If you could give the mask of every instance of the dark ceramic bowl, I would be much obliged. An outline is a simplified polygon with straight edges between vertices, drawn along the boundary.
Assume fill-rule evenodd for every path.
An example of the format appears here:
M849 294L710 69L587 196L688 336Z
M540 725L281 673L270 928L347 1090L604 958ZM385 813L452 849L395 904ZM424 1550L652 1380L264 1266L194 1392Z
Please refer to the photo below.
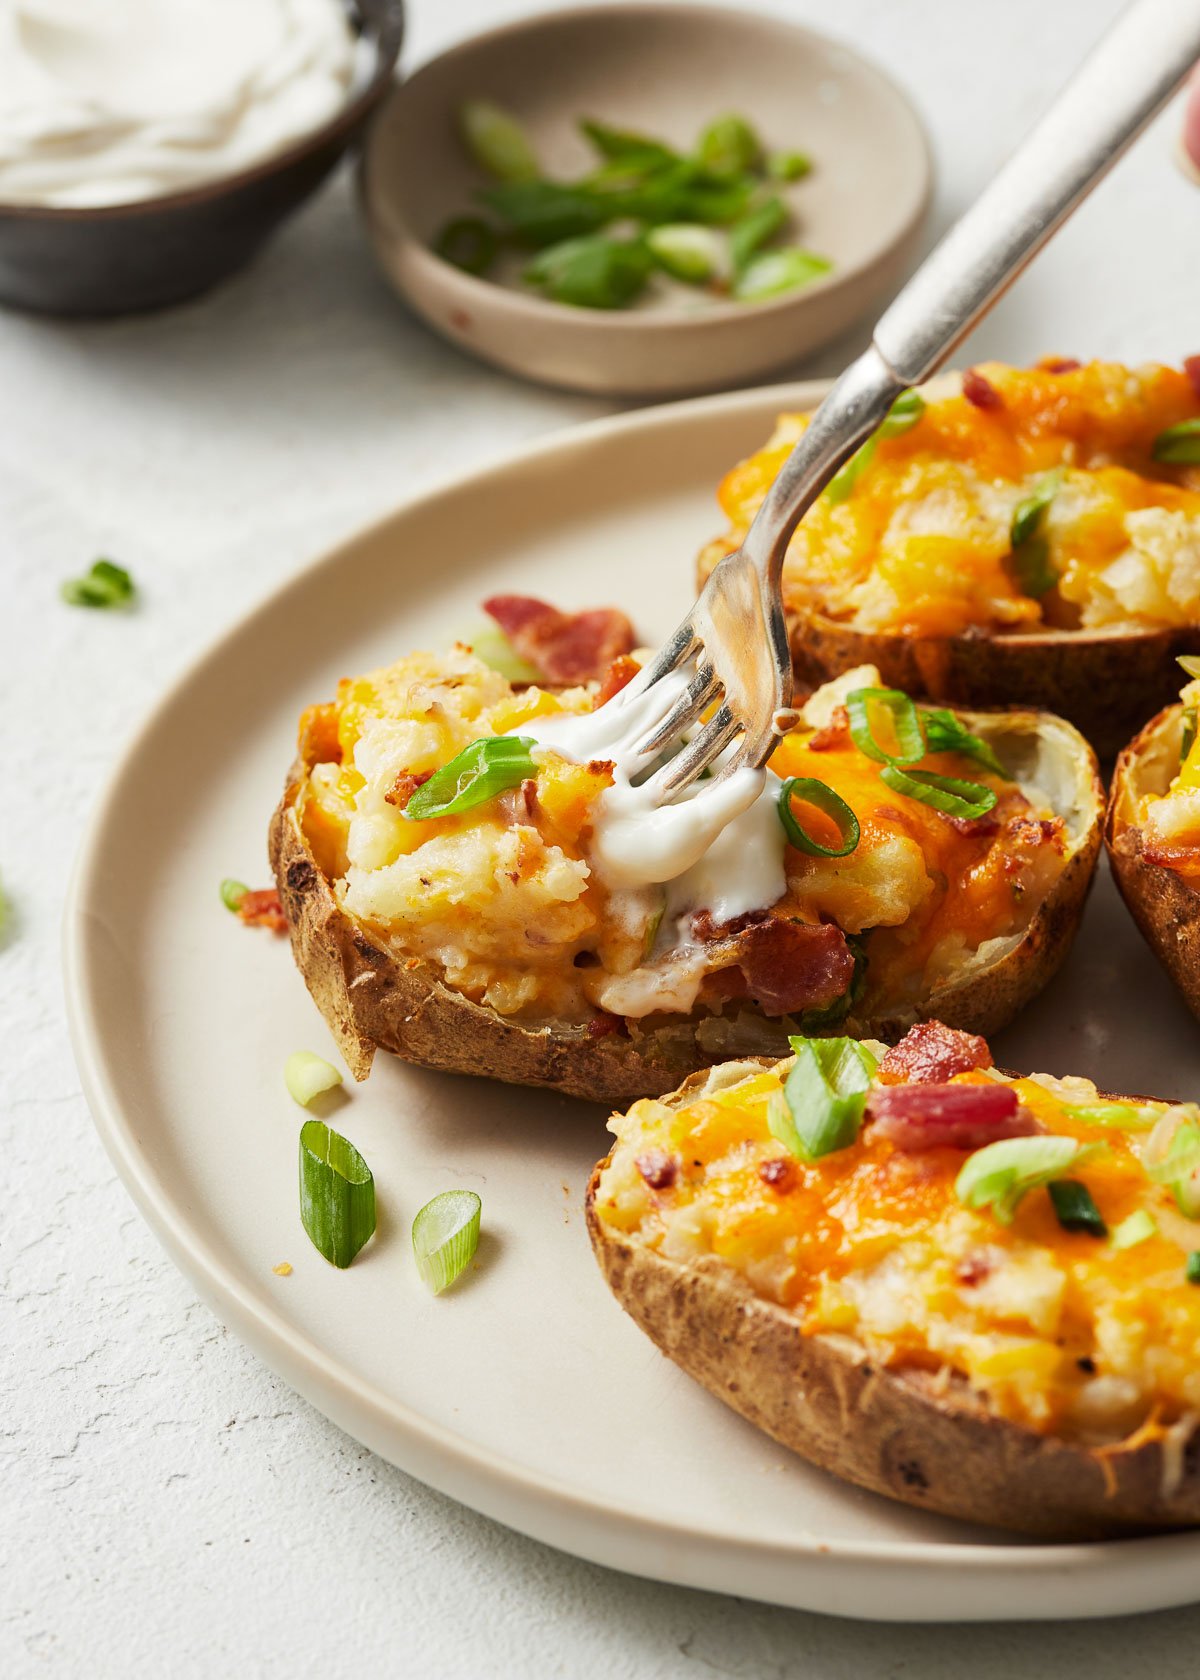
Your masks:
M181 192L109 207L79 209L0 204L0 302L40 312L82 316L112 315L167 306L206 290L247 263L283 220L317 188L364 128L389 87L403 38L404 0L346 0L357 30L370 44L374 56L369 76L335 117L260 164Z

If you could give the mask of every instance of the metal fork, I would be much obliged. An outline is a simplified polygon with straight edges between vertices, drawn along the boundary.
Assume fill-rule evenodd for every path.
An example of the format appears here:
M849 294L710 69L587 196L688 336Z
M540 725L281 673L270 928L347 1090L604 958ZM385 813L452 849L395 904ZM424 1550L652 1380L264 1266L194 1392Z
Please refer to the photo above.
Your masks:
M639 740L634 757L645 765L672 747L714 704L718 710L694 737L649 777L646 786L657 805L673 801L708 769L722 779L740 768L763 766L781 738L792 693L791 661L780 587L786 547L801 518L840 467L882 422L897 396L935 371L1170 98L1200 56L1200 0L1136 0L1119 19L1018 150L897 296L876 326L871 346L838 378L769 490L741 546L717 565L695 605L642 675L617 698L631 702L659 686L664 709Z

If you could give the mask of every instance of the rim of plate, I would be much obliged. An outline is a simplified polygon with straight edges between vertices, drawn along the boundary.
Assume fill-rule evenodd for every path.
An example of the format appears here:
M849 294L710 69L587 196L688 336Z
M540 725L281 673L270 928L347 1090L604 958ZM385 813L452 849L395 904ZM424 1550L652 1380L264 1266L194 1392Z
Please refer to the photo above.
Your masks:
M676 1523L642 1507L581 1493L567 1483L472 1444L361 1378L254 1296L238 1273L216 1256L187 1211L164 1189L124 1110L96 1022L89 987L89 916L111 815L162 717L244 633L277 614L284 598L318 572L338 568L346 551L418 507L507 473L528 461L576 451L581 445L722 412L734 415L772 402L801 409L813 407L830 387L830 380L809 380L693 398L575 425L501 454L466 474L448 474L302 566L235 620L174 679L127 742L87 820L65 899L62 936L64 994L70 1038L85 1099L108 1155L147 1224L219 1319L230 1313L231 1326L275 1372L352 1437L358 1430L334 1414L318 1393L330 1390L434 1460L437 1474L414 1470L372 1445L385 1459L449 1496L552 1546L618 1569L602 1548L565 1547L532 1521L519 1520L461 1495L451 1485L456 1471L471 1473L497 1495L524 1499L538 1517L587 1516L621 1537L707 1553L714 1559L732 1552L764 1559L869 1563L903 1569L935 1564L971 1574L1053 1574L1060 1579L1128 1564L1162 1562L1200 1540L1196 1530L1105 1541L1052 1544L1022 1541L823 1540L811 1533L784 1542L732 1539L719 1528ZM1114 1614L1107 1610L1045 1609L1023 1604L1022 1617ZM641 1572L629 1557L630 1572L695 1586L682 1574L651 1565ZM755 1597L743 1583L724 1589ZM1187 1602L1172 1594L1160 1606Z

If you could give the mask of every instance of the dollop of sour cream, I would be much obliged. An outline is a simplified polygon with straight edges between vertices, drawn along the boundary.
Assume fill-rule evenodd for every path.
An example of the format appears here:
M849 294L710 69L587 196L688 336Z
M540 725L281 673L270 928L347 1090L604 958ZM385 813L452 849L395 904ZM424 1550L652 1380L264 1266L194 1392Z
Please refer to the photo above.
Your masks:
M345 104L364 59L340 0L0 0L0 202L66 207L109 206L178 191L259 163L330 118Z
M656 759L638 753L637 746L687 687L687 676L674 671L648 691L639 677L605 705L590 713L539 718L515 731L572 762L611 761L614 781L599 797L590 855L600 879L612 890L638 890L654 884L667 888L665 919L693 910L708 909L717 923L774 904L786 891L785 838L776 807L781 781L768 770L744 767L709 781L697 781L674 803L657 806L643 780Z

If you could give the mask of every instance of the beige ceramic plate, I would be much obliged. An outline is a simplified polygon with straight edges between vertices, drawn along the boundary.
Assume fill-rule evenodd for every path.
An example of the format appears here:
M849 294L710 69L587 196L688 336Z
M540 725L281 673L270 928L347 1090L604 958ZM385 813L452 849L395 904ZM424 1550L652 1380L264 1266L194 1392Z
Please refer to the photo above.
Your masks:
M751 12L685 5L607 5L534 17L472 38L428 64L397 90L371 133L363 164L363 203L381 266L397 289L433 328L471 352L528 378L599 393L675 394L751 382L827 341L895 289L914 251L931 185L929 153L919 120L902 94L883 73L842 45L798 26ZM655 135L687 150L708 120L732 110L750 115L769 147L808 151L816 165L809 179L781 189L798 219L794 240L834 260L832 274L800 292L756 305L713 302L667 283L657 304L610 312L570 308L464 274L428 249L447 219L473 212L473 192L486 182L462 152L454 116L463 99L491 97L520 115L550 176L567 179L594 168L595 156L576 131L579 118L590 116Z
M283 1059L299 1046L331 1054L328 1036L280 940L241 927L216 896L222 876L265 880L264 837L305 703L330 695L338 677L474 625L479 598L500 586L542 592L570 605L620 600L650 637L669 629L688 597L693 551L719 525L712 490L721 472L768 433L778 408L813 401L817 387L801 386L695 402L585 427L412 504L310 568L230 633L164 700L120 765L84 842L66 919L67 991L79 1066L100 1132L135 1200L174 1258L221 1319L339 1425L406 1470L501 1521L580 1555L648 1576L856 1617L953 1619L1104 1615L1182 1603L1200 1595L1200 1535L1062 1548L1029 1546L919 1514L838 1484L774 1446L665 1362L612 1301L591 1258L580 1208L588 1168L605 1149L604 1113L554 1096L410 1069L385 1056L335 1119L374 1166L382 1211L378 1237L348 1272L336 1273L310 1248L297 1220L296 1157L300 1116L281 1084ZM1104 1088L1194 1095L1200 1084L1197 1032L1105 881L1064 978L1000 1047L1006 1065L1092 1073ZM418 1284L407 1237L412 1216L433 1193L458 1184L479 1190L485 1209L479 1270L436 1301Z

